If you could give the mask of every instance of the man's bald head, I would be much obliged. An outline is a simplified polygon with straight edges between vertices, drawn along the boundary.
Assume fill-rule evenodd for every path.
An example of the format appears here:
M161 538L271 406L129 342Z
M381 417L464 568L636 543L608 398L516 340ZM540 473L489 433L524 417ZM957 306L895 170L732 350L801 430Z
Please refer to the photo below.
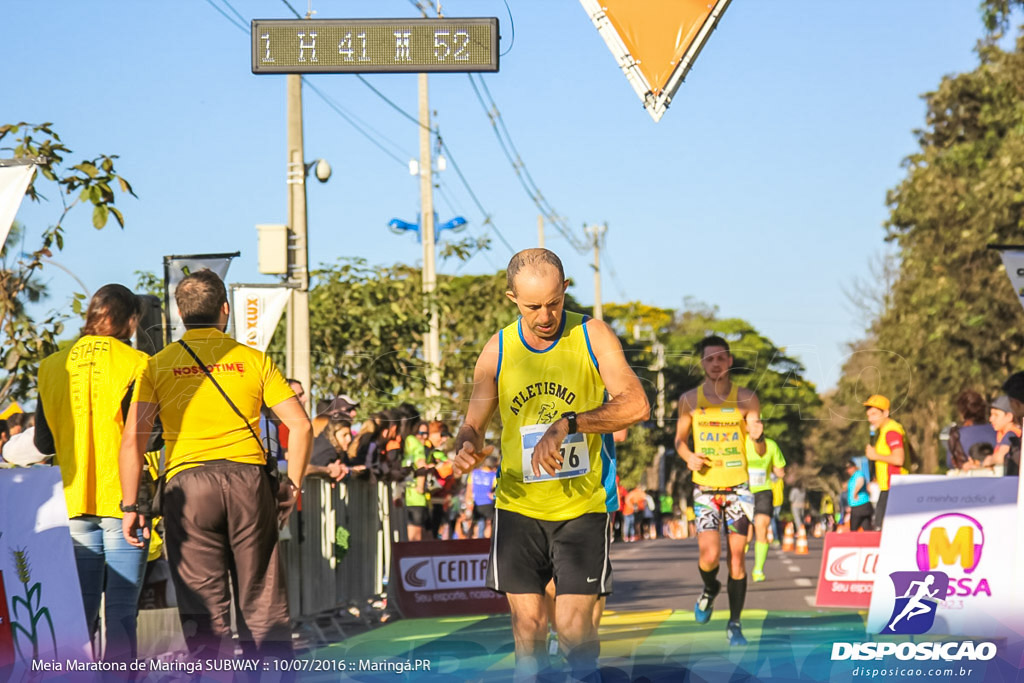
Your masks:
M528 268L540 270L547 266L553 267L557 271L560 282L565 280L564 271L562 264L558 256L549 250L542 248L531 248L520 251L513 256L507 267L507 284L509 291L516 293L515 282L516 276L523 270Z

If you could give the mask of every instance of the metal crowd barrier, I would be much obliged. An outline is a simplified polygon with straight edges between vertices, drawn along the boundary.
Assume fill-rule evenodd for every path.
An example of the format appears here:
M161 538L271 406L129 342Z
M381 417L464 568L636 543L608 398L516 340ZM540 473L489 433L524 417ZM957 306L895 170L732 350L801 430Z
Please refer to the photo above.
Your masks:
M303 485L300 509L291 516L281 544L281 553L285 563L290 609L293 620L301 621L354 606L363 609L385 592L387 573L390 562L392 497L388 485L356 477L334 485L321 477L307 477ZM348 550L341 559L337 559L337 541L339 527L348 531Z

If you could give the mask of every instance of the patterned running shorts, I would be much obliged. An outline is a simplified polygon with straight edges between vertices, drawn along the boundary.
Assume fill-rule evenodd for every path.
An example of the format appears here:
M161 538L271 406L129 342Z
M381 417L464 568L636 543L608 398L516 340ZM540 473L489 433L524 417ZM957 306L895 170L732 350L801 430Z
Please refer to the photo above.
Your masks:
M720 531L724 517L729 533L747 535L754 512L754 496L745 483L737 486L723 489L713 489L694 486L694 499L696 518L696 528L698 533L706 531Z

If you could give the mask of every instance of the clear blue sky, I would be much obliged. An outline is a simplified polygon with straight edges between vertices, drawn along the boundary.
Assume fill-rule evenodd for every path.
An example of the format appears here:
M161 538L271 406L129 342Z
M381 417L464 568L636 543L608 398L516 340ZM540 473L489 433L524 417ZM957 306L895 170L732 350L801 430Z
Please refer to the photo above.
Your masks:
M610 263L616 274L604 280L605 301L635 300L678 309L686 296L717 306L723 317L743 317L803 361L820 390L835 385L847 342L862 336L864 325L842 294L884 250L885 193L903 177L900 161L917 147L911 130L924 126L924 94L946 74L974 68L973 47L983 31L975 2L960 0L733 2L662 121L653 124L578 2L510 1L516 38L498 73L484 76L525 163L546 197L577 231L586 222L607 222ZM242 251L227 278L233 282L270 282L257 272L255 223L286 223L284 77L251 74L249 36L202 0L158 3L7 0L0 52L3 122L51 121L78 159L102 153L120 154L118 166L139 196L117 198L128 227L94 231L88 209L73 215L61 262L93 289L111 280L134 284L133 270L160 271L163 254ZM335 170L329 184L308 184L311 263L358 255L374 263L421 262L420 247L411 235L395 236L385 226L392 217L416 220L419 187L405 165L384 154L308 89L304 90L306 159L327 158ZM516 250L535 245L537 212L516 179L464 74L432 75L430 96L442 135L494 223ZM336 102L380 133L377 139L402 160L418 156L417 129L351 75L316 75L310 80ZM314 0L317 18L418 15L408 0ZM435 198L442 221L458 213L470 220L470 234L481 234L483 218L451 169L440 175L448 195ZM589 254L579 254L551 231L547 244L562 256L581 302L593 303ZM512 39L508 13L502 0L445 0L446 16L499 16L504 51ZM416 113L416 77L378 74L368 79L407 112ZM280 0L232 0L243 19L293 17ZM490 251L461 266L461 272L494 272L512 255L496 238ZM18 218L33 234L58 216L59 204L23 206ZM52 306L62 307L76 286L68 275L51 269ZM231 16L223 0L209 0ZM291 2L302 13L306 1Z

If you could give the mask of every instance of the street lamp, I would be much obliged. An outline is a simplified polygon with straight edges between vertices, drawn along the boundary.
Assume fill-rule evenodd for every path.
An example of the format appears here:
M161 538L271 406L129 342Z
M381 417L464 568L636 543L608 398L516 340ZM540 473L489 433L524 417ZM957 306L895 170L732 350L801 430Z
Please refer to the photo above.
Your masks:
M390 230L396 234L402 234L410 231L416 233L418 243L423 241L420 229L420 223L410 223L394 217L388 224ZM454 232L460 232L468 225L468 221L463 217L457 216L442 224L437 224L437 215L435 211L434 218L435 229L439 233L445 230L450 230Z
M436 399L440 394L440 323L436 304L431 297L435 287L435 235L447 230L457 232L464 229L469 222L463 217L457 216L442 224L438 224L436 211L426 215L434 217L432 221L423 221L422 214L418 223L412 223L395 218L388 222L389 229L396 234L400 234L411 231L416 233L417 241L423 245L423 289L428 298L429 331L424 340L424 359L428 367L426 393L427 399ZM430 400L429 413L436 417L439 410L439 405L436 400ZM423 232L427 233L427 240L423 239ZM424 222L429 224L425 227L421 227Z

